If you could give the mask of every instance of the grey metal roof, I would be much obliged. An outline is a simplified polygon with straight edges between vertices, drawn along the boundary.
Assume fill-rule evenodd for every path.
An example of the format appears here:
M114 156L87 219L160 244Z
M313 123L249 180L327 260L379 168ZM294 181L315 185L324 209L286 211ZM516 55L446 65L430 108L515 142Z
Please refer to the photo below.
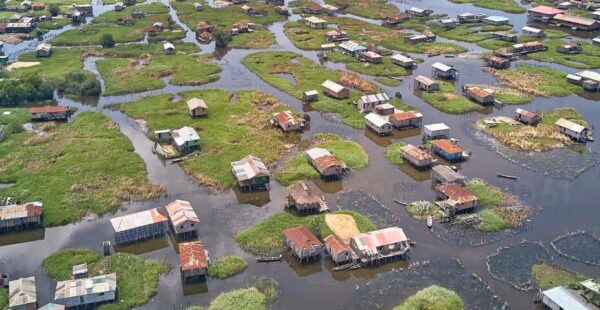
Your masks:
M544 296L561 307L561 309L566 310L589 310L591 309L565 288L561 286L546 290L543 293Z

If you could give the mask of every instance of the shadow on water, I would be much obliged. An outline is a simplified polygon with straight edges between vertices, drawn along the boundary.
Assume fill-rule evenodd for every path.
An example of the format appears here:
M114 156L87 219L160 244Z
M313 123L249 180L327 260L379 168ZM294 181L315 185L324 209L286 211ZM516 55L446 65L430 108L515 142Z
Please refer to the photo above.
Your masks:
M261 191L243 192L236 188L233 190L237 200L239 204L244 205L242 204L252 205L258 207L262 207L268 204L271 200L269 191Z
M163 237L157 238L143 241L132 244L124 245L115 245L113 249L117 252L125 252L133 254L143 254L152 252L169 247L169 243L167 237Z
M45 236L45 228L37 228L32 230L28 230L6 234L0 234L0 246L12 245L17 244L24 243L41 240L44 240Z

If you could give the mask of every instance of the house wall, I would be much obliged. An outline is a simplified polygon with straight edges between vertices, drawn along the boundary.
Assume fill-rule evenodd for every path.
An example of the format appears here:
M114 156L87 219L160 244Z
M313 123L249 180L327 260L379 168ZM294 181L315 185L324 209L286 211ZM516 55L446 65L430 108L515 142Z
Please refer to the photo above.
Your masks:
M163 236L166 232L166 222L160 222L149 225L138 227L128 230L115 233L115 242L118 244L122 244L136 242L141 240Z
M16 307L12 307L9 309L14 310L36 310L37 306L36 303L31 303L29 304L21 305Z
M339 264L347 262L351 260L351 255L350 251L343 251L339 253L336 256L331 250L331 248L326 248L327 253L330 255L332 260L337 264Z
M384 126L380 127L378 127L374 124L368 120L366 120L366 123L367 127L379 134L381 135L390 134L392 129L390 124L385 124Z
M187 221L183 222L176 226L173 222L172 224L173 230L174 230L176 234L183 234L196 231L198 228L198 224L193 222Z
M0 229L8 229L18 227L33 225L37 225L41 223L41 217L39 216L32 216L30 217L19 218L13 219L8 219L0 221Z
M207 274L207 268L196 268L198 269L185 270L181 270L181 273L184 278L195 278L199 277L204 276Z
M64 305L67 307L74 307L91 304L106 302L111 301L115 299L116 291L109 291L111 292L91 294L82 296L77 296L68 298L58 299L55 300L55 303Z
M451 160L457 160L461 159L462 155L462 153L458 153L450 154L445 151L434 145L432 148L433 148L434 152L438 154L446 159Z

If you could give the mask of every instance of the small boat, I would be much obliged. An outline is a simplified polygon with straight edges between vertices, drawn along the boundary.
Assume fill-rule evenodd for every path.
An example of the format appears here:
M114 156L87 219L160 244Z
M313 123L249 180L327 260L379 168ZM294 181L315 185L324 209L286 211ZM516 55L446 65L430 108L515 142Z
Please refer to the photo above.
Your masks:
M430 230L432 228L433 224L433 219L431 215L430 214L427 218L427 226Z
M394 202L401 205L406 206L410 204L403 202L402 202L396 199L394 199Z
M358 264L353 264L350 268L351 270L355 270L360 268L361 266Z
M518 176L514 175L508 175L500 173L497 173L497 176L501 178L516 180L520 179L519 178Z
M353 267L355 264L354 262L350 262L348 263L334 267L334 268L331 269L334 271L340 271L348 269Z
M257 258L257 262L270 262L281 261L282 259L282 255L278 255L280 256L267 256L259 257Z

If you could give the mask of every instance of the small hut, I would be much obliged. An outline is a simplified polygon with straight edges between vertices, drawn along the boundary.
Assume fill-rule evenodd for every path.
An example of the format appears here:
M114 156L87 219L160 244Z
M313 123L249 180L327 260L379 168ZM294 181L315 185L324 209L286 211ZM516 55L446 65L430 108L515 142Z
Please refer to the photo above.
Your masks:
M301 214L322 212L328 210L326 203L318 194L318 192L315 187L304 181L300 181L288 186L288 193L284 199L284 204L286 208L294 208Z

